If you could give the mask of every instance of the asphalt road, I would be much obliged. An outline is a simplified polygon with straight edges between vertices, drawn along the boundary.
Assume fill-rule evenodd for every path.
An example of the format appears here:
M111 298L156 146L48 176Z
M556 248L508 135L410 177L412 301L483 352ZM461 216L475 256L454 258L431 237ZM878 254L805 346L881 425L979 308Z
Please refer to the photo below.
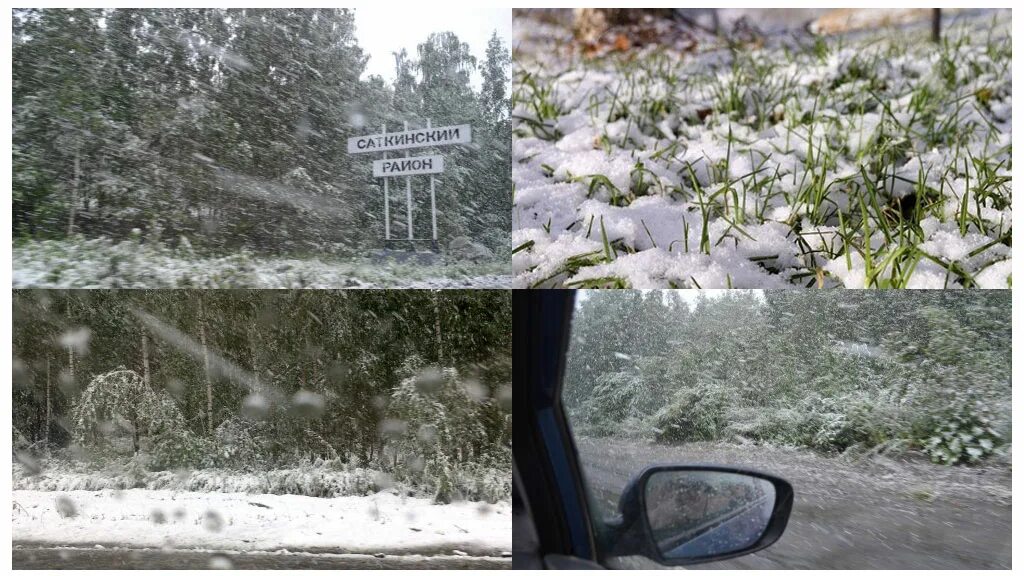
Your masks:
M370 555L341 554L281 553L223 553L204 551L165 550L149 549L142 550L74 548L17 548L13 550L12 569L209 569L213 568L230 569L488 569L507 569L511 567L510 558L466 556L436 556L402 555L378 557Z
M858 460L826 457L809 451L758 446L742 446L702 443L674 446L647 444L633 440L605 439L579 439L578 448L593 495L605 510L612 510L628 480L647 465L659 463L717 463L752 468L782 476L792 483L797 494L788 527L780 540L762 552L722 562L700 565L704 569L1011 569L1011 473L1009 467L972 468L939 466L919 460L895 460L877 457ZM623 567L650 567L636 559L624 562Z

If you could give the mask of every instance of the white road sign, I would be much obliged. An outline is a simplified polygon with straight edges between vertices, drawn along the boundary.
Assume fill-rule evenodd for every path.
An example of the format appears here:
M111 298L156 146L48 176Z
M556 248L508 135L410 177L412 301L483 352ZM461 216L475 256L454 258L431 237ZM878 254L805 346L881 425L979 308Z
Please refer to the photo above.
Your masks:
M392 150L471 143L471 127L468 123L462 125L421 129L399 132L366 135L347 139L347 148L349 153L377 153Z
M409 157L379 160L373 162L373 177L405 176L442 173L444 169L444 158L439 155Z

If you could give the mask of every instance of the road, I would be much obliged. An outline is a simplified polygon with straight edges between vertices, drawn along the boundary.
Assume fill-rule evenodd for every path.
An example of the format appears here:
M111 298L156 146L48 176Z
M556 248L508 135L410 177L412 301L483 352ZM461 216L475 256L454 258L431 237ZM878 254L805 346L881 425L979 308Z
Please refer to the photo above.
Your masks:
M116 549L66 548L19 548L13 550L12 569L208 569L213 568L236 569L480 569L508 569L511 565L510 558L466 556L428 556L414 555L377 557L372 555L292 553L221 553L209 551L195 551L148 549L140 550Z
M610 511L628 480L647 465L659 463L716 463L752 468L784 477L793 484L796 494L793 512L783 537L765 551L727 561L702 565L703 569L1011 569L1011 473L1008 467L971 468L938 466L919 460L894 460L878 456L858 461L827 457L806 450L702 443L673 446L647 444L633 439L578 439L580 458L596 501ZM645 567L635 559L623 562L623 567Z

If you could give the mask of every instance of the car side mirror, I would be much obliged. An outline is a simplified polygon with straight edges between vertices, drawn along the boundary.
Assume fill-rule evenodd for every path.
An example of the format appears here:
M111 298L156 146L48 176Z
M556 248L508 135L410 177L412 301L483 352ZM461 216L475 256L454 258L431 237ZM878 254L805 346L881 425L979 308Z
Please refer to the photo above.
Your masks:
M664 565L685 565L721 560L755 552L772 544L780 538L787 524L793 501L793 489L788 482L780 478L754 471L712 465L668 465L647 468L631 481L621 496L619 505L621 518L612 529L611 556L644 556Z

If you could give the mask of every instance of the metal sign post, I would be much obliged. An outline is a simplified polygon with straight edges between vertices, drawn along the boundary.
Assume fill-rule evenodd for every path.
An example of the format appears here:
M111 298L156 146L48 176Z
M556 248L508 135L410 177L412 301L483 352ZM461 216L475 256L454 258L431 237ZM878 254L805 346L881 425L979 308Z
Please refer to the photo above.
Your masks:
M435 179L432 173L430 179L431 216L432 218L432 246L436 251L437 247L437 224L436 213L435 190ZM426 122L428 131L431 127L431 120L428 118Z
M349 154L382 152L381 160L373 161L373 176L384 178L384 200L385 240L390 242L390 203L389 178L402 176L406 178L407 225L407 240L414 241L411 180L414 175L430 175L431 233L432 247L437 250L438 235L436 211L436 179L434 174L444 173L445 164L443 156L433 155L410 157L409 149L471 143L472 139L471 125L467 124L432 128L431 120L427 119L425 129L409 130L408 121L403 121L403 132L388 133L386 122L382 127L382 133L348 138L347 147ZM389 159L388 154L392 150L405 150L404 158Z
M408 240L412 241L413 239L412 201L411 184L411 176L406 175L407 214L407 218ZM407 120L404 124L404 131L408 133L408 123ZM409 153L407 148L405 157L409 159Z
M389 202L389 192L388 179L384 177L384 207L385 229L385 241L390 240L390 225ZM386 123L382 125L382 135L386 135ZM388 155L386 151L382 153L383 161L386 161Z

